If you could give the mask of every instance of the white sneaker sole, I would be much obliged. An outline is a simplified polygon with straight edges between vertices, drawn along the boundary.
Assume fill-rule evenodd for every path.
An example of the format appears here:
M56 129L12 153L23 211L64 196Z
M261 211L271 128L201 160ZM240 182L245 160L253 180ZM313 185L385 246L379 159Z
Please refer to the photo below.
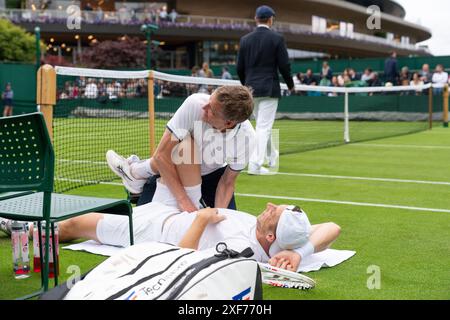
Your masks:
M107 150L106 157L107 163L109 167L116 175L122 179L122 183L129 192L135 194L140 194L142 193L145 182L144 180L140 183L132 177L130 173L127 174L122 168L128 166L128 160L119 155L112 150ZM134 185L139 183L139 186ZM121 161L122 167L120 164Z

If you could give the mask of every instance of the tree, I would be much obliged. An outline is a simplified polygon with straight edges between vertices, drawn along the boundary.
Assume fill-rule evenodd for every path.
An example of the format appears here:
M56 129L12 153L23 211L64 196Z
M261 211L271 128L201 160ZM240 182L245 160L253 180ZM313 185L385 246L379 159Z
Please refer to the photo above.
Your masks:
M94 68L116 69L119 68L145 68L146 54L146 44L136 37L132 38L125 37L118 41L107 40L102 42L97 42L84 52L83 57L83 64L89 67Z
M15 25L9 21L4 19L0 19L0 61L10 61L33 62L35 59L35 36L28 33L21 27Z

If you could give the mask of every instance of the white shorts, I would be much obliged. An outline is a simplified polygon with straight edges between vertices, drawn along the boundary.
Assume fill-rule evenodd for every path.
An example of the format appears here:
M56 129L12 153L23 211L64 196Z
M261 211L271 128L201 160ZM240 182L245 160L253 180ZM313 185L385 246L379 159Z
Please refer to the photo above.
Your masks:
M139 206L133 208L133 220L134 242L136 244L144 242L160 240L164 223L170 216L181 212L177 207L172 194L165 185L159 184L154 196L158 195L156 200L154 197L152 202ZM129 235L129 225L127 216L104 214L103 218L98 221L96 233L98 239L101 243L111 245L125 247L129 246L130 242ZM185 188L188 195L195 204L201 197L201 185ZM198 199L196 202L192 199ZM160 201L164 201L162 204Z
M179 206L176 199L168 187L160 182L160 179L157 179L157 185L152 201L159 202L169 206L175 207ZM188 196L197 209L200 208L200 200L202 196L201 193L201 184L195 186L189 187L184 187L185 190Z

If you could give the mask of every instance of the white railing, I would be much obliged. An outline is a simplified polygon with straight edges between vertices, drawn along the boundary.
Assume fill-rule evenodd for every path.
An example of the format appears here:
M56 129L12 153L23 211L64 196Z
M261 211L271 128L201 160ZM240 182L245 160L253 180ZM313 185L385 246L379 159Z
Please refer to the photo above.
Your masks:
M251 30L255 25L254 20L250 19L223 17L214 17L190 15L179 15L172 21L169 16L166 20L162 20L150 12L145 12L115 11L111 12L81 11L81 23L94 24L106 24L139 25L145 23L153 23L170 26L179 27L196 27L229 26L234 29ZM26 9L0 9L0 18L5 18L16 23L27 22L50 23L64 23L68 16L65 10L43 10L45 11ZM405 43L401 43L383 38L355 32L350 39L374 43L376 43L387 46L415 51L423 51L429 53L429 49L421 48L416 45ZM301 34L313 34L311 25L309 25L275 21L274 30L284 33ZM350 37L343 37L338 30L334 30L321 35L326 36L331 36L337 38L347 39Z

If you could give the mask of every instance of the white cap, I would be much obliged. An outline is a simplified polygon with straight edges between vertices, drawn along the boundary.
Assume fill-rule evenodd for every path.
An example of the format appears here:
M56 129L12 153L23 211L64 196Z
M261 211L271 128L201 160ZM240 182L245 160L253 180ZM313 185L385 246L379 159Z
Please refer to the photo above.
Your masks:
M300 208L292 206L288 206L281 214L276 229L276 238L269 250L269 254L271 257L280 251L299 248L305 245L309 240L311 225L305 212Z

